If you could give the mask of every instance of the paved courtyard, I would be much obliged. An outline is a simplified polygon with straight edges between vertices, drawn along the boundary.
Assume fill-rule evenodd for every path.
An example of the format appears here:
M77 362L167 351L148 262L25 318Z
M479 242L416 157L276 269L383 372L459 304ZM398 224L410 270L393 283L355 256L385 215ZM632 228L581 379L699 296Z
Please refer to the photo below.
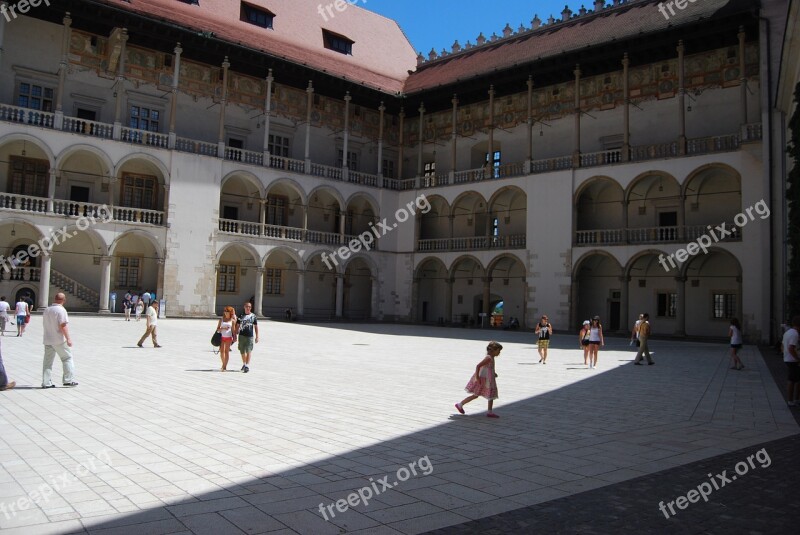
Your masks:
M559 498L590 496L678 467L688 470L682 494L709 480L708 472L734 474L734 466L759 450L770 453L768 442L797 435L799 428L756 347L743 349L744 372L730 371L725 344L653 341L655 366L632 366L633 353L625 340L609 338L595 371L585 368L576 335L555 335L547 365L540 365L531 333L378 325L263 323L249 373L222 372L209 343L216 321L165 319L158 324L160 349L135 347L145 322L125 322L117 317L72 317L78 387L41 390L41 316L34 316L25 336L2 338L2 355L16 389L0 393L0 533L260 534L417 533L470 523L475 532L490 533L493 515L562 503ZM494 406L501 419L485 418L486 402L482 398L466 406L467 416L458 415L452 405L465 396L463 389L492 336L506 346L497 362L500 397ZM638 493L639 506L668 532L682 514L711 515L711 503L693 503L669 520L659 512L659 501L675 500L680 492ZM731 486L749 490L748 482L782 470L763 461L763 452ZM239 353L232 355L230 369L240 369ZM60 385L61 371L57 361L53 381Z

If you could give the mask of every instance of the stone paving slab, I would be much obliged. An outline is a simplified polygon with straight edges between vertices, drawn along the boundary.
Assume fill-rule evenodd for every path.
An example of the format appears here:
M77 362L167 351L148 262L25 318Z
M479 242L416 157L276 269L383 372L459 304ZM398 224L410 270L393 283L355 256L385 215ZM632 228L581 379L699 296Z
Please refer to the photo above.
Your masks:
M624 515L624 497L613 494L627 485L706 462L711 466L728 466L716 460L775 440L794 440L799 428L755 347L743 348L744 372L729 371L726 345L654 340L656 366L632 367L633 354L624 339L609 338L595 371L586 369L572 336L556 335L546 365L539 365L532 334L398 325L314 325L262 322L262 342L256 346L250 373L218 372L219 360L208 343L215 321L166 319L159 322L160 349L134 347L145 325L109 316L72 317L78 387L41 390L41 319L34 318L25 336L0 338L6 369L19 388L0 394L0 533L414 533L490 520L595 495L595 513L606 503L601 523L584 521L562 505L552 510L557 520L569 515L575 521L564 529L601 530L602 523L626 517L634 528L645 521ZM506 346L497 362L500 398L494 405L501 419L486 419L484 399L468 404L466 417L452 409L491 337ZM689 511L699 527L712 512L696 504ZM373 489L368 503L346 504L357 490ZM658 510L656 498L636 496L638 507ZM702 480L704 474L690 471L682 482ZM242 362L235 353L228 368L238 370ZM415 462L416 475L399 472ZM668 531L685 510L663 526ZM653 484L641 486L652 495ZM57 362L53 379L61 377Z

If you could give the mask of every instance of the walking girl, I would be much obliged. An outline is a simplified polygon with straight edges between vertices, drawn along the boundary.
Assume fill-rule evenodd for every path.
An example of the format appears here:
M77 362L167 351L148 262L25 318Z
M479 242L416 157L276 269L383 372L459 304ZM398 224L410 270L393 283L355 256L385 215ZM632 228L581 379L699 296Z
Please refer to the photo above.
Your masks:
M599 347L604 345L603 331L599 316L594 316L591 321L589 328L589 369L596 369Z
M229 358L230 349L233 339L233 334L236 328L236 323L235 312L232 306L226 306L223 311L222 318L218 321L217 332L221 334L221 342L219 352L222 364L221 371L226 371Z
M582 328L579 334L579 343L583 350L584 358L584 365L587 365L590 351L590 326L591 322L588 320L584 320Z
M496 380L497 375L495 372L495 359L500 353L503 347L502 345L495 341L491 341L487 347L487 354L483 360L476 366L475 373L470 380L465 389L470 395L460 402L455 404L455 408L462 414L466 414L462 406L482 396L488 400L488 411L486 416L492 418L499 418L499 416L493 412L493 401L498 398L498 390Z
M737 318L731 318L729 333L730 341L730 353L732 364L731 369L740 370L744 369L744 366L738 354L738 350L742 348L742 343L743 341L740 323Z

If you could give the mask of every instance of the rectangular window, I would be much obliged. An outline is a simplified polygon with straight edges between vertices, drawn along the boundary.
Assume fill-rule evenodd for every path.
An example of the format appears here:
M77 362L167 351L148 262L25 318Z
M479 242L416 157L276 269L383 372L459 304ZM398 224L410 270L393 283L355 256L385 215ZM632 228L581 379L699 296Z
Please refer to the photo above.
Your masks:
M355 42L342 35L331 32L327 30L323 29L323 40L325 48L347 55L352 55L352 46Z
M282 278L283 270L281 269L267 267L265 271L264 292L267 295L282 295Z
M142 257L127 257L123 256L118 258L117 277L117 287L124 288L139 288L141 277L141 269Z
M387 178L395 178L395 170L394 161L390 160L384 159L382 163L382 175Z
M273 195L269 195L267 199L267 206L266 223L270 225L286 226L288 221L287 207L288 203L288 198L284 196Z
M500 170L499 168L501 164L501 151L494 151L492 161L493 174L493 178L500 178ZM485 158L485 164L489 164L489 155L490 154L486 153Z
M713 310L715 319L729 319L736 316L737 302L737 295L730 293L715 294L713 296Z
M358 155L356 152L348 151L348 162L347 168L350 170L358 170ZM338 152L337 163L337 167L344 167L344 153L341 148Z
M677 293L664 293L657 293L657 317L675 317L677 310Z
M153 210L156 206L157 180L155 176L137 175L125 173L122 179L120 197L121 205L127 207Z
M10 156L9 169L8 192L13 194L34 196L39 197L48 197L49 162L46 160L41 160L16 156Z
M428 177L435 176L436 174L436 163L434 162L428 162L424 164L424 177Z
M17 105L20 107L33 109L48 112L53 112L53 102L54 90L53 88L26 82L20 82L19 87Z
M273 27L274 14L261 8L259 8L243 2L241 4L241 15L240 20L241 20L260 27L272 29Z
M290 141L288 137L270 134L268 137L268 150L272 156L273 155L283 157L289 157L289 145Z
M238 286L238 265L234 264L220 264L217 276L217 291L223 293L236 293Z
M158 132L160 123L160 111L140 106L132 105L130 108L130 119L129 124L130 128L154 132Z

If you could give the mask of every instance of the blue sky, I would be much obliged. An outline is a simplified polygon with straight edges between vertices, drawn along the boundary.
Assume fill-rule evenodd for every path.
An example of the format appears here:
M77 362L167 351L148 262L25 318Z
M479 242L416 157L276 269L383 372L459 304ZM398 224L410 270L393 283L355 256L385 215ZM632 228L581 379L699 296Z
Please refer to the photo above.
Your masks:
M473 44L481 31L488 38L494 32L502 36L502 30L508 22L515 31L522 22L527 28L536 13L545 22L551 14L558 19L566 3L575 12L581 7L581 3L562 0L496 0L492 2L472 0L349 0L360 6L388 17L397 21L405 32L415 49L427 56L432 47L439 52L444 48L450 50L453 43L457 38L462 47L469 39ZM593 0L584 0L583 4L588 9L592 9Z

